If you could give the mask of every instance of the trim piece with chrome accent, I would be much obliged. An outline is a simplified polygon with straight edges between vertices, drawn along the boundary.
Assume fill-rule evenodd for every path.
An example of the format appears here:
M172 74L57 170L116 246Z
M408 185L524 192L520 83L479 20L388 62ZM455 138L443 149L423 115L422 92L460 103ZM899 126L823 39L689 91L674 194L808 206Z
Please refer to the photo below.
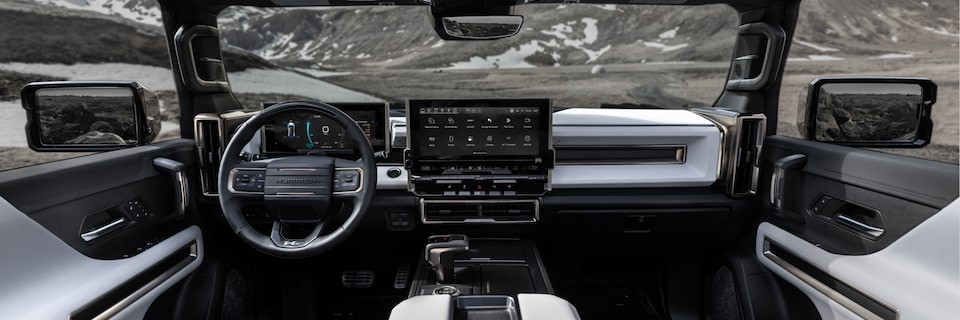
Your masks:
M354 190L350 191L336 191L331 194L335 195L354 194L358 193L362 191L364 187L364 170L359 167L347 167L343 168L336 168L335 171L355 171L359 172L359 183L358 187Z
M857 315L869 320L890 320L898 318L896 310L880 302L876 299L836 279L799 258L769 239L764 238L762 252L763 256L813 288Z
M184 269L198 258L198 245L195 241L157 264L129 282L113 290L112 292L132 290L130 294L113 304L108 306L101 304L109 303L109 300L98 300L71 315L69 319L109 319L115 316L151 291L170 279L176 274ZM141 277L152 277L150 280L142 279L145 283L138 287L136 286ZM104 297L109 297L111 293L107 293ZM99 313L91 314L98 311L103 308Z
M266 171L266 168L233 168L230 172L228 178L228 189L231 193L238 194L244 194L263 195L263 192L238 191L234 189L233 183L235 175L237 172L242 170L247 171Z
M841 224L851 228L859 232L865 233L876 238L880 236L884 233L885 229L871 226L850 217L843 213L839 213L834 219Z
M91 231L80 234L81 239L87 242L94 240L112 232L121 228L127 221L127 218L122 217L95 229Z
M665 145L555 145L557 164L584 165L620 164L637 165L680 164L686 163L687 146L679 144L669 144ZM589 158L567 160L567 155L575 153L586 152L590 154ZM669 152L670 156L664 156Z

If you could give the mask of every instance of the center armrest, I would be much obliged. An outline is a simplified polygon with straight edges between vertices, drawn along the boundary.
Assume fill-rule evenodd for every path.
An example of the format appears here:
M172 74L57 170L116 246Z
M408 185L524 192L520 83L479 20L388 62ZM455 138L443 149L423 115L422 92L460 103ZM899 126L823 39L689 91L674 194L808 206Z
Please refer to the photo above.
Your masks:
M519 309L519 320L580 320L577 309L564 299L548 294L519 294L517 297L518 303L514 306L513 299L508 296L490 295L483 295L454 297L447 295L434 295L416 296L403 301L393 308L389 320L456 320L470 318L472 313L481 313L492 319L517 319L517 309Z

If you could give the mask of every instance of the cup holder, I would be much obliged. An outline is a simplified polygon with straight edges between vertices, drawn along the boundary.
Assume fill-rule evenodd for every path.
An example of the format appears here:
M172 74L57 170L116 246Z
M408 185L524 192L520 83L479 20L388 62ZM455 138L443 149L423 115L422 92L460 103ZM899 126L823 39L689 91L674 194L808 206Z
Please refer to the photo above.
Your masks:
M519 319L517 305L514 298L509 296L488 295L476 296L463 296L455 297L455 305L454 320L469 319L500 320L515 320Z

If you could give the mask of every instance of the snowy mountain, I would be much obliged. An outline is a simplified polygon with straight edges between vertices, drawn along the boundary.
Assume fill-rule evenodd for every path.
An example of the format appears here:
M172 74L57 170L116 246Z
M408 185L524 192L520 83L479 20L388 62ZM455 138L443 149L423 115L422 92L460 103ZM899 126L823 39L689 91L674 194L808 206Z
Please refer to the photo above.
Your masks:
M126 0L122 1L108 0L36 0L38 4L50 5L72 10L78 10L94 12L111 16L118 16L133 21L156 26L162 26L161 13L156 0Z
M693 61L729 61L737 17L731 8L720 5L683 8L660 6L601 5L530 5L517 7L516 12L525 16L524 28L517 36L504 40L480 42L444 41L433 34L426 7L366 7L314 9L229 9L221 15L222 40L228 45L249 51L281 65L316 68L398 67L407 68L516 68L540 66L628 63L681 63ZM955 50L959 38L958 3L947 0L908 2L888 0L859 0L843 1L810 0L802 2L797 34L791 48L791 60L840 60L848 58L909 58L933 50Z
M281 64L308 67L331 67L350 66L428 68L462 67L490 67L495 63L500 67L522 67L608 63L633 63L667 61L719 61L729 58L736 24L736 12L725 6L703 6L684 11L674 7L658 7L598 5L537 5L517 8L517 13L525 16L524 28L516 37L495 41L444 41L437 37L430 24L427 7L370 7L317 10L290 9L265 11L253 14L226 12L220 19L222 38L226 44L244 49ZM698 16L710 16L716 19L687 20Z
M514 37L496 41L443 41L433 33L425 6L377 6L280 9L250 7L229 7L219 16L228 69L238 70L253 66L272 68L271 63L283 67L334 69L370 68L518 68L539 66L632 63L676 63L730 60L737 17L731 8L721 5L692 7L570 4L517 6L516 12L526 18L522 32ZM948 0L906 2L890 0L853 0L847 1L807 0L802 3L800 20L791 51L791 60L840 60L848 57L907 58L932 50L956 49L960 35L957 2ZM166 52L159 29L160 12L155 0L12 0L0 8L15 3L26 3L39 9L27 12L30 17L50 14L52 19L89 19L90 30L61 30L52 24L47 26L49 37L76 44L72 52L55 52L27 44L28 50L0 50L0 60L31 62L114 62L121 61L166 67ZM96 43L81 42L69 34L92 30L106 34ZM110 61L86 61L104 48L119 50ZM20 13L7 13L0 21L0 27L17 28ZM47 39L16 38L26 44ZM93 22L97 16L109 21ZM120 20L134 23L117 24Z

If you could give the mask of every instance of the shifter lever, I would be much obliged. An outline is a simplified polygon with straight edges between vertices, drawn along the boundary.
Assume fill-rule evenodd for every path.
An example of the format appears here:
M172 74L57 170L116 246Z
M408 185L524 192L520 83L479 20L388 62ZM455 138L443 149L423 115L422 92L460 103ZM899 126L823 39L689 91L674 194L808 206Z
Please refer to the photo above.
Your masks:
M455 256L469 250L469 238L461 234L450 234L448 235L436 235L428 237L425 253L425 258L428 263L436 269L436 274L438 283L452 283L455 279L455 273L454 260Z

